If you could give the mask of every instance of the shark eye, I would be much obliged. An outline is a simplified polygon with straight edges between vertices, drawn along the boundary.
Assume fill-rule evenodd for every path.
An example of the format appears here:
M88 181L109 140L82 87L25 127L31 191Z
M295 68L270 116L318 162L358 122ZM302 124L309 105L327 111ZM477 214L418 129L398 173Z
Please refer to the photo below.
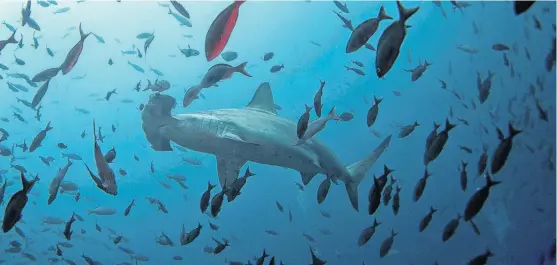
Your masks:
M376 72L379 73L381 72L381 68L376 68Z

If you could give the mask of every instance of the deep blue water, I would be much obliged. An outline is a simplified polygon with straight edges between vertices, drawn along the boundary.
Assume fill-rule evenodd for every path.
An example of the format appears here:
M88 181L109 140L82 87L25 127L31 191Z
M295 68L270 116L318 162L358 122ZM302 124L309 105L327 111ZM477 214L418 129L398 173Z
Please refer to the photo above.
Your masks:
M17 28L16 40L23 38L23 47L10 43L0 54L0 62L10 68L1 72L0 124L11 135L0 145L29 144L50 120L52 127L40 148L29 154L16 146L14 155L0 159L1 177L9 182L3 200L2 210L11 196L21 189L18 171L9 164L25 166L29 180L37 173L41 179L33 188L18 227L26 234L24 239L13 230L0 236L1 249L9 249L11 240L23 243L18 253L1 252L0 259L5 264L65 264L52 249L59 242L68 242L62 234L65 224L51 225L41 222L47 216L68 220L74 211L85 219L73 224L72 248L63 248L63 258L84 265L83 254L103 264L136 263L118 245L150 259L138 264L225 264L225 260L246 262L264 251L287 264L310 264L310 245L326 264L464 264L488 248L495 254L487 264L539 264L540 255L548 255L555 238L555 68L546 71L545 61L555 35L555 2L537 2L525 14L514 16L512 2L469 2L471 6L456 12L448 1L442 3L446 16L431 2L404 2L405 7L421 7L406 23L411 25L394 66L382 80L375 75L375 52L364 47L355 53L344 53L350 32L331 10L340 11L332 2L247 2L241 6L237 23L225 50L239 53L231 65L247 62L250 78L237 73L214 88L205 89L201 98L185 109L180 104L185 90L197 84L212 65L225 62L221 56L208 63L204 55L205 35L212 21L230 2L184 2L193 27L181 26L168 12L167 2L141 1L87 1L80 3L65 1L46 7L32 2L32 17L42 27L39 32L21 24L21 2L4 1L0 5L0 19ZM143 132L139 105L148 103L150 92L133 90L140 80L142 89L157 77L150 67L160 70L172 88L161 93L175 97L179 102L172 114L192 113L223 108L244 108L261 82L270 82L279 116L296 122L304 110L304 104L311 105L320 80L324 80L323 113L335 105L337 113L350 112L356 116L349 122L330 121L318 136L344 164L354 163L372 152L388 135L393 135L389 146L359 186L359 213L351 207L342 181L332 186L324 203L318 204L315 195L324 175L317 175L302 191L297 188L298 171L248 162L240 169L240 176L248 166L254 174L233 203L225 203L216 219L200 212L199 201L209 182L218 183L215 155L190 151L158 152L152 149ZM499 142L496 127L508 136L507 123L523 131L516 138L507 163L493 178L503 183L493 188L486 204L475 220L482 234L478 236L463 220L451 240L441 242L443 227L460 212L474 191L486 183L476 172L483 145L487 145L490 163ZM79 22L85 32L93 32L104 39L104 44L93 36L87 38L77 65L66 75L59 74L50 81L50 88L41 103L41 120L34 118L36 112L20 103L17 98L31 101L37 89L21 79L7 76L22 72L30 77L45 69L58 66L79 38ZM82 162L94 168L92 122L94 118L106 139L100 145L104 153L114 146L118 154L111 166L117 176L118 196L112 196L95 187ZM423 174L424 143L435 122L443 124L446 118L457 124L439 158L427 166L432 175L419 202L411 201L415 184ZM374 174L380 176L386 163L402 188L398 216L384 202L372 217L367 213L368 195ZM78 185L81 199L76 202L74 192L60 194L51 205L47 205L49 184L66 161L61 152L81 155L84 161L74 161L64 180ZM399 18L395 1L381 2L347 2L349 13L341 13L355 25L376 16L382 4L390 17ZM477 71L485 79L488 71L495 73L490 96L483 105L478 102ZM143 52L144 41L136 38L137 33L154 32L155 38L144 58L121 53L135 46ZM200 236L190 245L180 246L180 231L194 229L199 221L203 226ZM366 246L358 247L358 235L376 219L382 223ZM376 123L370 129L366 125L366 116L374 97L383 98ZM206 246L216 246L212 238L230 240L230 246L218 255L203 252ZM379 258L379 247L394 229L397 233L390 255ZM418 233L418 223L433 205L438 211L426 231ZM420 79L412 83L409 71L425 60L432 63ZM463 193L459 183L461 161L468 162L468 189ZM117 213L109 216L87 215L88 210L101 206L115 208ZM417 121L420 125L407 138L398 138L400 127ZM391 21L383 21L369 42L376 48L379 37ZM365 77L346 70L344 66L357 67L352 60L364 63ZM175 246L162 246L155 241L162 231L171 238ZM185 175L187 191L166 176L173 174ZM168 210L167 215L148 202L147 196L160 200ZM186 58L177 47L198 49L201 55ZM30 92L11 92L6 82L24 85ZM539 118L536 99L550 116L546 122ZM455 48L462 44L480 51L472 55ZM0 39L7 39L12 31L0 24ZM500 43L510 47L510 51L494 51L492 45ZM136 203L128 217L122 214L133 198ZM516 73L511 77L510 67L503 64L505 53ZM274 58L265 63L262 58L266 52L275 52ZM271 66L284 64L284 70L271 74ZM187 164L182 158L198 159L203 165ZM49 167L38 156L56 158ZM21 122L12 115L18 108L26 122ZM120 234L126 239L115 246L112 238ZM127 61L146 69L144 74L133 69ZM107 101L103 96L114 88L118 92ZM208 220L220 227L216 232L209 228ZM62 7L71 8L65 13L53 14ZM15 64L14 56L25 61L25 65ZM535 27L534 16L541 22L541 30ZM285 208L281 214L276 207L277 201ZM33 35L38 39L39 47L33 47ZM470 147L471 153L460 150L459 146ZM21 254L33 254L35 262ZM118 169L125 169L127 176L121 176ZM168 183L172 188L164 188L159 182ZM315 238L311 243L302 234ZM546 264L556 264L546 256ZM56 144L68 145L63 151ZM442 90L440 79L448 86ZM88 110L86 115L75 108Z

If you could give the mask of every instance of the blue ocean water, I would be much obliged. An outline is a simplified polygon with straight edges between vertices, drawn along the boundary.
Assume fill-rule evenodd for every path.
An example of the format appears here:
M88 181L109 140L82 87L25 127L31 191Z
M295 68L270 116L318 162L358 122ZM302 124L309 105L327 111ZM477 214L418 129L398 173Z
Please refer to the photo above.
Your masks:
M208 63L205 57L205 35L214 18L232 2L208 1L182 2L189 13L192 27L181 25L168 11L177 12L168 2L142 1L88 1L33 2L31 16L40 26L40 31L21 25L23 2L5 1L0 4L0 19L17 29L16 40L24 45L9 44L1 51L0 62L10 69L0 70L1 84L0 127L10 134L1 144L5 148L31 142L50 121L52 128L38 149L31 153L15 146L14 153L1 159L2 179L10 184L4 193L1 217L11 196L21 189L18 170L13 165L24 166L28 180L38 173L40 180L32 189L21 220L16 226L24 235L18 234L15 228L0 236L0 264L86 264L85 255L102 264L225 264L229 261L254 262L264 251L287 264L311 264L310 248L328 264L457 264L465 264L488 249L495 254L486 264L540 264L540 256L545 256L545 264L556 264L548 255L555 241L555 69L546 70L546 59L555 37L555 2L536 2L525 14L515 16L512 2L469 2L469 7L454 10L450 2L442 2L442 10L431 2L402 2L407 8L419 7L419 11L406 22L411 25L392 69L380 80L375 73L376 52L363 47L350 55L344 51L351 33L332 10L349 19L355 27L366 19L376 17L382 4L387 14L398 20L396 2L345 2L350 12L345 14L332 2L268 2L248 1L240 7L237 23L224 50L237 52L238 58L228 63L220 56ZM154 151L143 132L140 104L147 104L152 91L135 91L138 81L143 90L149 79L153 84L156 79L169 81L171 88L160 93L175 97L179 101L172 114L194 113L247 106L260 83L269 82L280 117L296 122L304 111L304 104L312 105L321 80L326 82L323 94L323 114L335 107L338 114L349 112L355 116L351 121L330 121L317 136L343 164L349 165L369 155L388 135L393 135L389 145L359 184L359 212L352 208L342 181L332 185L324 203L317 203L317 191L325 176L319 173L302 191L295 182L301 183L300 172L248 161L239 171L242 176L248 166L253 174L234 202L225 202L217 218L201 213L199 203L208 183L219 184L215 155L175 147L173 152ZM492 179L503 182L493 188L485 206L474 219L481 232L479 236L462 220L453 237L445 243L440 239L446 224L462 212L471 195L486 184L476 168L484 145L488 147L489 165L499 144L496 127L507 137L509 122L522 132L516 136L507 163ZM66 76L61 73L51 79L48 91L41 102L40 118L17 98L31 102L42 82L33 87L16 73L32 76L48 68L58 67L79 39L79 23L85 32L97 34L88 37L75 67ZM110 167L115 171L118 193L115 197L100 190L90 178L84 163L97 173L93 150L93 118L105 138L99 144L104 153L114 147L118 155ZM456 125L441 155L427 167L431 175L421 200L413 202L414 187L424 172L424 144L436 121L443 130L446 117ZM374 215L368 215L368 193L373 184L372 175L381 176L384 164L395 170L392 174L400 187L400 210L395 216L391 204L382 204ZM245 61L251 78L238 73L201 92L203 96L184 109L181 102L187 89L199 83L210 67L220 62L236 66ZM50 183L67 161L62 152L80 155L83 161L74 160L63 181L79 188L62 192L51 205L47 205ZM491 94L483 104L478 101L477 72L485 79L490 70L493 74ZM366 124L366 116L374 97L382 98L378 119L370 129ZM181 230L193 230L200 223L203 227L199 237L185 247L180 245ZM358 236L377 219L381 224L369 242L359 248ZM393 230L398 233L389 254L381 259L378 249ZM418 232L418 224L432 206L438 210L426 231ZM426 61L432 64L419 79L412 83L410 70ZM464 193L459 183L461 160L468 163L468 187ZM84 218L72 224L73 236L68 241L62 233L73 212ZM217 245L213 239L230 241L230 245L220 254L206 253ZM398 138L400 129L417 121L420 125L408 137ZM368 42L374 46L391 20L385 20ZM98 206L117 209L114 215L87 214ZM139 33L153 33L155 37L145 54L144 40L136 37ZM156 242L161 233L167 234L175 246L164 246ZM187 58L179 51L190 46L201 54ZM169 212L165 214L145 197L157 198ZM186 190L167 176L184 175ZM550 115L547 121L540 119L536 101ZM362 62L363 77L344 66L359 68L352 61ZM29 92L9 90L7 83L26 86ZM0 26L0 40L12 35L8 26ZM61 224L45 224L46 216L63 219ZM460 45L478 50L474 55L456 48ZM495 51L493 44L506 44L510 50ZM127 217L122 213L134 198L135 204ZM58 246L64 254L56 255L56 246L65 241L73 246ZM270 67L284 64L284 69L271 74ZM275 56L266 63L261 57L272 51ZM39 157L54 157L49 167ZM116 93L107 101L105 95L116 88ZM263 122L260 131L274 130ZM124 54L137 48L144 54ZM136 71L129 63L137 64L144 72ZM24 66L15 62L14 56L25 62ZM21 242L21 247L14 249L13 241ZM159 70L164 76L157 76L151 68ZM211 230L208 221L220 227ZM218 184L211 197L222 189ZM117 235L125 238L115 245ZM12 115L19 112L24 122ZM34 48L34 36L40 45ZM469 153L458 146L471 148ZM130 255L121 249L134 250ZM277 202L285 209L278 211Z

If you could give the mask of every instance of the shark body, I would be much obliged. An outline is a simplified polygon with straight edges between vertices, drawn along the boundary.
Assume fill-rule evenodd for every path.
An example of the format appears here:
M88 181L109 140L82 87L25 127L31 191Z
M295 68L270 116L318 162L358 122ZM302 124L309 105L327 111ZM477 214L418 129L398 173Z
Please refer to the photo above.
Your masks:
M344 182L351 203L354 209L358 210L358 185L363 179L374 163L389 145L391 136L387 137L372 153L363 159L346 167L327 146L315 137L299 145L293 145L297 142L296 126L295 122L285 119L277 115L271 88L268 83L263 83L258 88L249 104L245 108L237 109L222 109L193 113L176 115L172 116L171 111L176 104L176 100L170 96L157 93L151 95L149 101L142 112L142 128L152 148L157 151L172 151L171 141L182 147L196 151L215 155L217 160L217 169L220 183L222 187L232 184L237 178L241 167L248 161L292 169L300 172L303 182L306 186L316 174L323 174L335 181L340 180Z

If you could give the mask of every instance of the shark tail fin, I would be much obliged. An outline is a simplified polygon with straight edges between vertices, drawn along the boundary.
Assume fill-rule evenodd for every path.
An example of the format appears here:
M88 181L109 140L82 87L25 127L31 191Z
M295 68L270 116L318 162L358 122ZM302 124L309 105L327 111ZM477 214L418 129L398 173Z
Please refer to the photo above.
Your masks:
M345 181L346 189L348 196L353 207L358 212L358 186L365 177L373 165L382 154L389 145L392 135L389 135L371 154L359 161L352 164L347 167L347 169L350 174L350 180Z
M159 93L155 93L150 96L149 101L146 105L141 114L142 124L142 128L148 141L150 142L153 149L157 151L171 151L173 150L170 145L170 140L166 138L161 134L159 129L163 126L175 123L177 121L171 115L171 111L176 104L176 99L168 95L164 95Z

